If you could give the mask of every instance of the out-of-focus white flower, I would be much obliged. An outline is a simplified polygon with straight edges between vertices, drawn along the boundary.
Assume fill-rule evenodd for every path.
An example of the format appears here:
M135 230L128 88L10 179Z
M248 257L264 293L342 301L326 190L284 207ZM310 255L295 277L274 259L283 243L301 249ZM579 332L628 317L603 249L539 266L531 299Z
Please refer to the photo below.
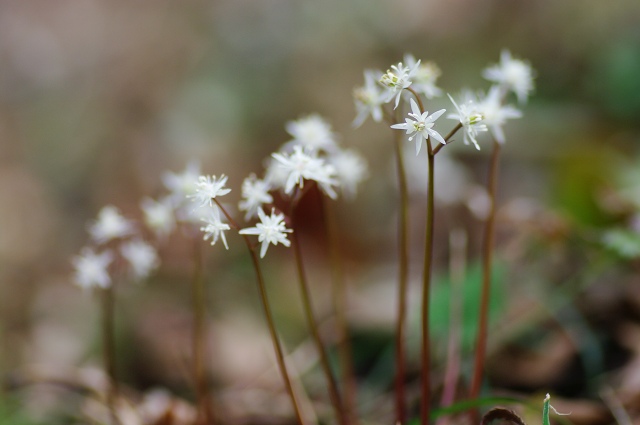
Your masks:
M487 95L479 102L478 107L479 112L483 115L483 121L497 142L503 144L505 141L503 127L507 119L519 118L522 116L521 112L517 109L509 105L502 105L500 90L499 86L492 86Z
M287 233L291 233L292 229L287 229L284 222L284 214L275 214L274 209L273 208L269 217L259 208L258 213L260 221L256 226L240 230L239 234L250 235L258 235L258 241L262 243L260 253L260 257L263 259L270 243L277 245L279 242L289 248L290 242L287 238Z
M407 135L411 135L407 140L412 141L415 137L416 145L416 155L419 153L423 142L426 138L431 137L435 139L442 144L446 144L444 138L432 128L435 124L435 120L439 118L446 110L442 109L429 115L427 111L421 113L420 109L416 102L412 98L410 101L412 112L408 114L410 118L405 118L405 123L391 125L391 128L396 129L405 130Z
M366 162L362 156L351 150L339 150L328 158L329 163L335 168L338 182L344 195L349 198L354 198L358 184L368 176L368 167Z
M473 143L477 150L481 150L476 139L477 133L487 131L487 127L483 122L483 116L478 109L478 105L470 99L463 101L458 105L452 97L448 94L451 101L454 105L457 112L447 115L447 118L457 120L462 124L464 132L464 144Z
M113 254L109 250L96 254L92 249L84 247L79 255L72 258L72 263L75 269L75 276L74 280L77 285L85 289L94 287L107 288L111 285L111 279L107 269L113 259Z
M371 70L365 70L364 73L365 82L364 86L356 88L353 93L357 114L352 124L355 128L360 127L365 120L370 115L375 122L380 122L383 117L382 104L384 103L381 90L377 83L379 79L377 75L382 73Z
M211 237L211 245L215 244L219 238L223 241L225 248L229 250L224 231L231 229L230 226L222 221L218 207L215 206L208 209L208 214L201 220L206 224L200 230L205 233L203 239L207 240Z
M175 227L174 204L170 197L166 197L158 201L148 198L143 199L141 203L141 207L145 224L159 237L163 238L169 235Z
M111 241L111 240L128 236L134 233L135 229L133 222L123 217L115 206L109 205L102 208L98 215L98 218L89 226L88 230L93 241L98 244L102 244Z
M132 274L136 279L141 280L147 278L151 272L159 266L160 262L156 249L149 244L139 239L134 239L123 244L120 248L120 252L123 258L128 262L131 267Z
M406 54L404 57L404 61L407 67L411 69L416 68L415 74L413 77L412 87L416 92L424 95L428 99L429 99L442 95L442 90L436 86L436 80L441 76L441 71L437 65L433 62L422 62L416 67L417 62L412 54Z
M273 202L273 198L269 192L271 188L268 182L257 178L254 173L252 174L244 180L242 186L242 199L239 204L239 209L246 212L245 217L245 221L257 215L258 210L262 207L263 204L268 204Z
M286 168L282 167L281 163L274 158L269 156L266 161L266 169L265 174L264 181L268 183L272 190L275 189L280 189L284 190L289 174Z
M387 90L384 100L385 104L389 102L395 97L395 104L394 109L397 108L403 90L411 86L412 82L412 79L416 73L421 61L417 61L413 67L406 66L401 62L396 65L392 65L390 69L381 77L379 81Z
M529 94L533 89L533 71L529 64L521 60L513 59L508 49L501 52L500 63L485 69L483 76L488 80L496 83L505 91L510 90L514 92L521 103L526 101Z
M334 199L338 196L333 188L337 183L335 179L335 170L333 166L325 162L324 159L317 157L314 152L305 150L297 144L291 154L283 153L274 153L272 156L288 174L284 188L285 194L291 194L295 186L302 188L304 180L314 180L327 195Z
M187 197L192 196L195 192L197 187L198 179L201 173L200 170L200 165L195 161L190 161L182 173L165 172L162 177L163 182L165 186L171 193L171 197L181 203L183 203Z
M227 194L232 190L225 187L228 177L222 174L219 179L215 176L199 176L197 185L196 186L196 192L188 197L199 204L199 206L203 206L207 205L211 206L215 205L213 199Z
M331 127L329 123L317 114L313 114L294 121L289 121L285 126L286 131L294 138L285 146L299 145L307 149L315 151L321 150L328 151L333 151L336 147L336 135L331 131Z

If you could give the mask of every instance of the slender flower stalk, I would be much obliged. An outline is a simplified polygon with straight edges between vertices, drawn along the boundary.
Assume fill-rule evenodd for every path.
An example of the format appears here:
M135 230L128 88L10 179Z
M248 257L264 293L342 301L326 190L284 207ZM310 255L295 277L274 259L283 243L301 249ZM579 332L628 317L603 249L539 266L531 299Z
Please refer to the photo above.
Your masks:
M405 165L404 165L401 133L395 133L394 147L395 151L397 175L399 188L398 247L399 264L398 269L398 302L396 328L396 339L395 343L396 357L395 394L396 423L402 424L406 423L405 388L406 362L406 350L405 335L407 315L407 295L409 262L408 249L408 205L409 201Z
M102 298L102 310L103 315L102 320L103 332L102 330L103 344L103 352L105 368L108 377L107 400L107 404L109 412L111 425L120 425L116 411L115 404L118 398L118 388L116 370L115 335L115 328L114 324L115 318L115 293L113 284L99 290Z
M341 378L344 397L344 407L352 425L357 421L356 403L356 385L353 365L352 350L346 315L347 301L347 290L341 253L336 212L332 204L327 197L321 195L322 207L322 212L324 216L325 228L329 247L332 275L332 299L336 323L336 328L338 336L338 352L341 369Z
M427 144L429 150L428 161L428 174L429 176L427 198L427 217L424 256L423 287L421 320L422 328L422 361L421 372L422 382L420 407L421 417L421 425L429 425L431 392L430 383L430 370L431 356L430 333L430 292L433 263L434 214L435 213L434 202L435 184L434 186L435 168L435 158L429 138Z
M307 425L307 421L304 418L301 412L286 364L284 351L276 330L275 323L268 299L262 271L257 253L254 246L246 234L241 234L249 251L253 266L256 273L257 282L260 298L264 311L271 339L275 350L278 367L291 401L297 421L299 425ZM239 230L240 228L233 218L228 213L216 199L213 200L226 217L230 224L234 229Z
M480 311L478 321L478 330L474 362L474 370L470 390L470 398L475 399L479 395L482 382L485 363L488 322L488 315L491 284L492 262L495 233L496 205L499 164L499 157L501 145L498 141L494 140L489 173L488 184L490 204L490 210L484 227L484 231L482 253L482 288L480 304Z
M449 240L450 254L449 268L450 280L450 304L449 327L449 337L447 351L447 358L443 383L443 388L440 406L445 407L450 406L455 400L456 390L460 369L460 349L461 323L463 314L462 295L463 290L462 285L464 281L466 272L467 233L461 228L456 228L451 231ZM449 422L441 418L436 424L443 425Z
M194 248L194 273L192 281L192 296L194 320L193 329L193 369L196 392L198 410L198 414L197 424L208 425L213 423L213 412L210 398L205 366L206 350L205 303L204 273L201 244L199 240L196 240Z
M349 425L349 419L344 407L343 401L339 392L336 380L333 374L325 346L320 335L311 300L311 296L304 268L304 264L298 234L298 230L295 225L292 225L294 231L291 236L298 276L303 305L303 309L314 341L319 354L321 367L327 379L330 398L336 412L338 423L341 425ZM294 211L292 207L290 217L294 223L293 217ZM294 198L292 205L297 203Z

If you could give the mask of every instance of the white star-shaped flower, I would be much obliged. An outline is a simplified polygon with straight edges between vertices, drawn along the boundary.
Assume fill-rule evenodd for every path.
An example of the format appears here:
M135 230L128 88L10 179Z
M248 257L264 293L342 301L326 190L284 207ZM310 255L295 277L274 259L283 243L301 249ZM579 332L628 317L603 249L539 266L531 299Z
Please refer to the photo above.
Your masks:
M430 136L442 144L446 144L444 138L436 131L432 127L434 126L435 122L446 110L442 109L429 115L427 111L421 113L419 106L412 98L410 101L412 112L408 114L410 118L405 118L405 123L395 124L391 126L391 128L405 130L407 135L411 135L407 140L412 141L415 137L416 145L416 155L419 153L423 142Z
M413 78L420 64L419 60L411 67L406 66L401 62L396 65L392 65L390 69L381 77L379 81L387 90L387 94L384 100L385 104L389 102L395 97L395 104L394 109L397 108L403 90L411 86Z
M383 117L382 104L384 103L381 90L377 82L380 78L376 76L382 73L371 70L365 70L364 73L365 82L364 86L355 89L353 93L357 114L352 124L354 128L360 127L365 120L370 115L375 122L380 122Z
M226 249L229 249L224 232L225 230L230 230L230 226L222 221L218 206L209 207L208 214L201 220L206 224L200 230L204 232L205 234L203 238L205 240L211 239L211 245L214 245L218 239L221 239Z
M259 208L258 213L260 221L255 227L246 228L239 231L239 233L245 235L258 235L258 241L262 243L260 253L260 257L263 259L270 243L276 245L280 243L287 247L290 247L290 242L287 238L287 233L291 233L292 229L287 229L284 222L284 214L275 214L274 209L273 208L269 217Z
M328 195L333 198L337 196L333 188L337 183L335 180L335 171L334 167L315 155L315 152L305 150L300 146L294 146L293 153L273 153L272 156L288 174L284 188L285 193L290 195L296 185L302 189L304 180L312 180L316 181L322 190Z
M433 62L421 62L416 68L415 74L412 81L412 87L415 91L424 95L428 99L429 99L442 95L442 90L436 86L436 80L441 76L441 71L437 65ZM418 63L412 54L407 54L403 57L407 67L411 69Z
M143 212L143 218L145 223L158 237L163 238L169 235L175 227L174 205L170 197L166 197L159 201L148 198L143 199L141 203L141 208Z
M340 150L327 159L332 164L336 171L336 176L343 194L349 198L354 198L358 184L368 176L368 167L366 161L358 154L354 151L350 150Z
M80 254L72 259L72 263L75 269L75 283L79 286L86 289L95 287L108 288L111 284L111 279L107 269L113 259L113 254L109 251L104 251L97 255L91 248L83 248Z
M523 115L519 110L509 105L502 105L501 100L500 86L492 86L487 95L478 105L478 109L484 118L483 120L490 132L498 143L504 144L505 138L503 127L507 119L519 118Z
M123 217L115 206L109 205L102 208L98 215L97 219L89 226L88 230L93 241L98 244L103 244L114 239L125 237L134 233L135 229L133 222Z
M162 177L163 182L165 186L171 193L171 197L181 203L185 201L186 198L194 194L196 190L199 177L201 173L199 164L195 161L190 161L182 173L165 172Z
M232 190L225 187L228 177L222 174L219 179L215 176L199 176L194 195L187 196L199 204L199 206L203 206L207 205L211 206L215 205L213 199L227 194Z
M477 150L481 150L476 139L477 133L487 131L487 127L483 122L483 116L479 109L477 104L473 100L469 99L462 101L459 106L449 94L448 95L451 101L454 105L457 112L449 114L446 118L458 120L463 127L464 133L464 144L473 143Z
M147 278L151 272L159 266L160 262L156 249L149 244L139 239L134 239L123 244L120 248L120 252L127 261L131 267L132 274L136 279L141 280Z
M269 192L271 189L270 185L267 181L256 178L255 174L252 174L244 180L242 186L242 199L239 204L239 209L246 212L245 217L245 221L257 215L258 210L262 207L263 204L268 204L273 202L273 198Z
M331 151L336 148L336 135L332 132L330 124L317 114L313 114L285 124L285 130L294 138L285 146L300 145L310 150L316 151L320 150Z
M512 58L509 50L502 50L500 63L486 69L483 73L483 77L490 81L497 83L505 90L510 90L515 93L520 103L525 102L529 94L534 89L533 80L534 74L530 65L524 61Z

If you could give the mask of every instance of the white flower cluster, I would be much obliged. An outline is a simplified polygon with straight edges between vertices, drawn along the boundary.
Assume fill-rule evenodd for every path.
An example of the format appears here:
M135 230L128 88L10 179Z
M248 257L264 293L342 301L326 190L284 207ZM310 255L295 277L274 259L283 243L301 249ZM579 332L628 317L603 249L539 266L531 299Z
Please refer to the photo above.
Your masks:
M75 283L84 288L107 288L111 286L112 282L110 271L114 264L120 261L128 266L130 275L137 280L145 279L159 264L159 259L156 249L151 245L143 240L134 222L122 216L119 210L115 206L107 205L99 213L97 219L88 226L91 241L90 245L83 248L80 253L71 260L75 270Z
M512 106L505 104L507 94L512 91L521 103L526 101L534 86L533 81L534 73L528 63L514 58L506 50L501 53L500 63L489 67L483 73L484 78L496 84L485 94L481 93L474 95L465 90L457 102L449 95L456 112L448 114L447 118L458 121L464 133L464 144L471 144L480 149L477 139L478 134L488 131L497 142L501 144L505 142L503 127L507 120L522 117L521 111ZM353 124L357 128L370 116L378 123L385 116L383 105L395 99L394 110L398 107L401 100L408 90L412 91L414 96L422 96L427 99L431 99L442 94L442 90L436 86L436 82L441 73L439 69L434 63L417 60L411 55L405 55L404 61L392 66L386 73L369 70L365 71L365 85L353 91L357 114ZM435 121L446 111L442 109L430 115L419 107L418 102L411 97L405 96L409 101L411 111L403 123L390 125L395 129L405 130L409 141L415 141L417 154L420 150L423 142L431 137L443 145L447 142L435 128Z
M245 220L250 220L256 217L261 221L254 226L240 231L243 235L258 235L258 239L262 244L260 254L263 258L270 243L289 246L287 235L291 230L286 228L284 215L276 212L272 205L274 201L273 192L279 191L286 198L292 199L309 182L315 182L320 190L333 199L338 198L338 190L346 197L355 196L357 186L368 174L366 162L354 151L341 149L337 141L337 137L327 122L318 115L314 114L287 123L285 128L292 138L282 146L280 150L272 154L267 163L264 177L260 179L253 173L242 183L242 199L239 204L239 209L245 212ZM272 208L270 217L265 212L265 208Z
M275 212L273 193L278 191L291 202L305 186L305 183L315 182L320 190L333 199L338 198L338 191L348 197L354 196L358 185L367 175L367 166L365 161L353 151L341 149L338 145L336 135L326 121L318 115L314 114L287 123L285 127L292 139L284 143L280 150L271 155L263 178L259 178L253 173L243 181L239 209L245 213L244 218L246 222L257 217L259 221L255 226L239 230L241 235L256 235L261 243L260 256L264 258L269 244L290 246L286 235L292 231L286 228L284 214ZM227 176L198 176L192 192L186 196L197 204L195 210L205 223L201 230L205 233L204 239L211 239L212 245L220 239L228 249L225 233L231 227L223 221L223 215L227 214L226 207L222 215L217 200L231 191L226 187ZM171 178L174 187L184 187L183 180L178 178ZM264 212L270 208L270 216Z

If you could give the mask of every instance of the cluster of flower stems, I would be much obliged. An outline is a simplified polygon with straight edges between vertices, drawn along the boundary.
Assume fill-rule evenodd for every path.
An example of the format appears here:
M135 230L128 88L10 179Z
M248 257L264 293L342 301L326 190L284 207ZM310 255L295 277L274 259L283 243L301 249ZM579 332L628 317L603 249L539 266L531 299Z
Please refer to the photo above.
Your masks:
M280 223L278 229L288 233L292 247L305 317L319 356L320 365L327 382L329 397L334 409L336 422L342 425L355 425L358 421L356 402L357 387L352 362L352 356L346 316L347 296L340 247L337 217L328 196L320 190L310 191L314 184L302 185L303 176L289 187L291 194L285 207L279 210L290 230ZM338 378L330 364L327 346L320 332L305 267L296 210L302 197L319 193L332 266L333 302L341 373ZM482 115L475 114L473 119L466 119L458 106L459 122L444 138L437 133L437 144L432 133L424 134L428 155L428 179L425 238L422 280L421 312L420 423L426 425L431 424L431 407L432 399L430 315L431 285L434 263L435 175L436 157L442 148L453 142L453 137L462 129L473 138L473 127L482 119ZM402 133L396 132L393 140L399 189L398 253L399 259L397 313L395 336L396 365L394 394L396 423L403 424L408 422L406 387L406 348L407 294L409 270L408 242L409 226L408 214L409 198L402 149ZM277 364L299 425L309 425L316 421L314 413L303 408L304 391L292 373L287 360L287 353L279 337L270 304L259 257L264 256L266 234L261 234L262 250L259 256L259 246L251 241L248 234L259 235L258 231L242 232L238 224L214 195L208 201L222 212L230 227L217 229L214 238L224 234L221 230L234 229L240 231L254 268L259 295L276 356ZM487 189L490 206L484 225L482 253L482 286L473 372L467 396L471 400L479 397L485 363L492 264L494 242L499 160L501 143L494 138L489 166ZM205 367L205 297L203 256L199 242L194 253L195 262L192 288L194 316L193 343L193 371L198 407L198 424L216 423ZM113 287L104 288L104 343L106 367L111 383L107 400L113 424L118 423L114 405L118 395L115 370L115 352L113 340ZM408 84L403 84L396 100L396 107L400 94L411 97L413 113L408 115L423 120L399 125L399 110L383 110L383 118L394 128L406 129L408 135L412 124L415 133L425 129L426 112L419 94ZM284 234L280 234L280 243L289 243ZM393 100L396 92L386 100ZM429 130L431 125L427 119L426 125ZM323 183L317 179L318 188Z

